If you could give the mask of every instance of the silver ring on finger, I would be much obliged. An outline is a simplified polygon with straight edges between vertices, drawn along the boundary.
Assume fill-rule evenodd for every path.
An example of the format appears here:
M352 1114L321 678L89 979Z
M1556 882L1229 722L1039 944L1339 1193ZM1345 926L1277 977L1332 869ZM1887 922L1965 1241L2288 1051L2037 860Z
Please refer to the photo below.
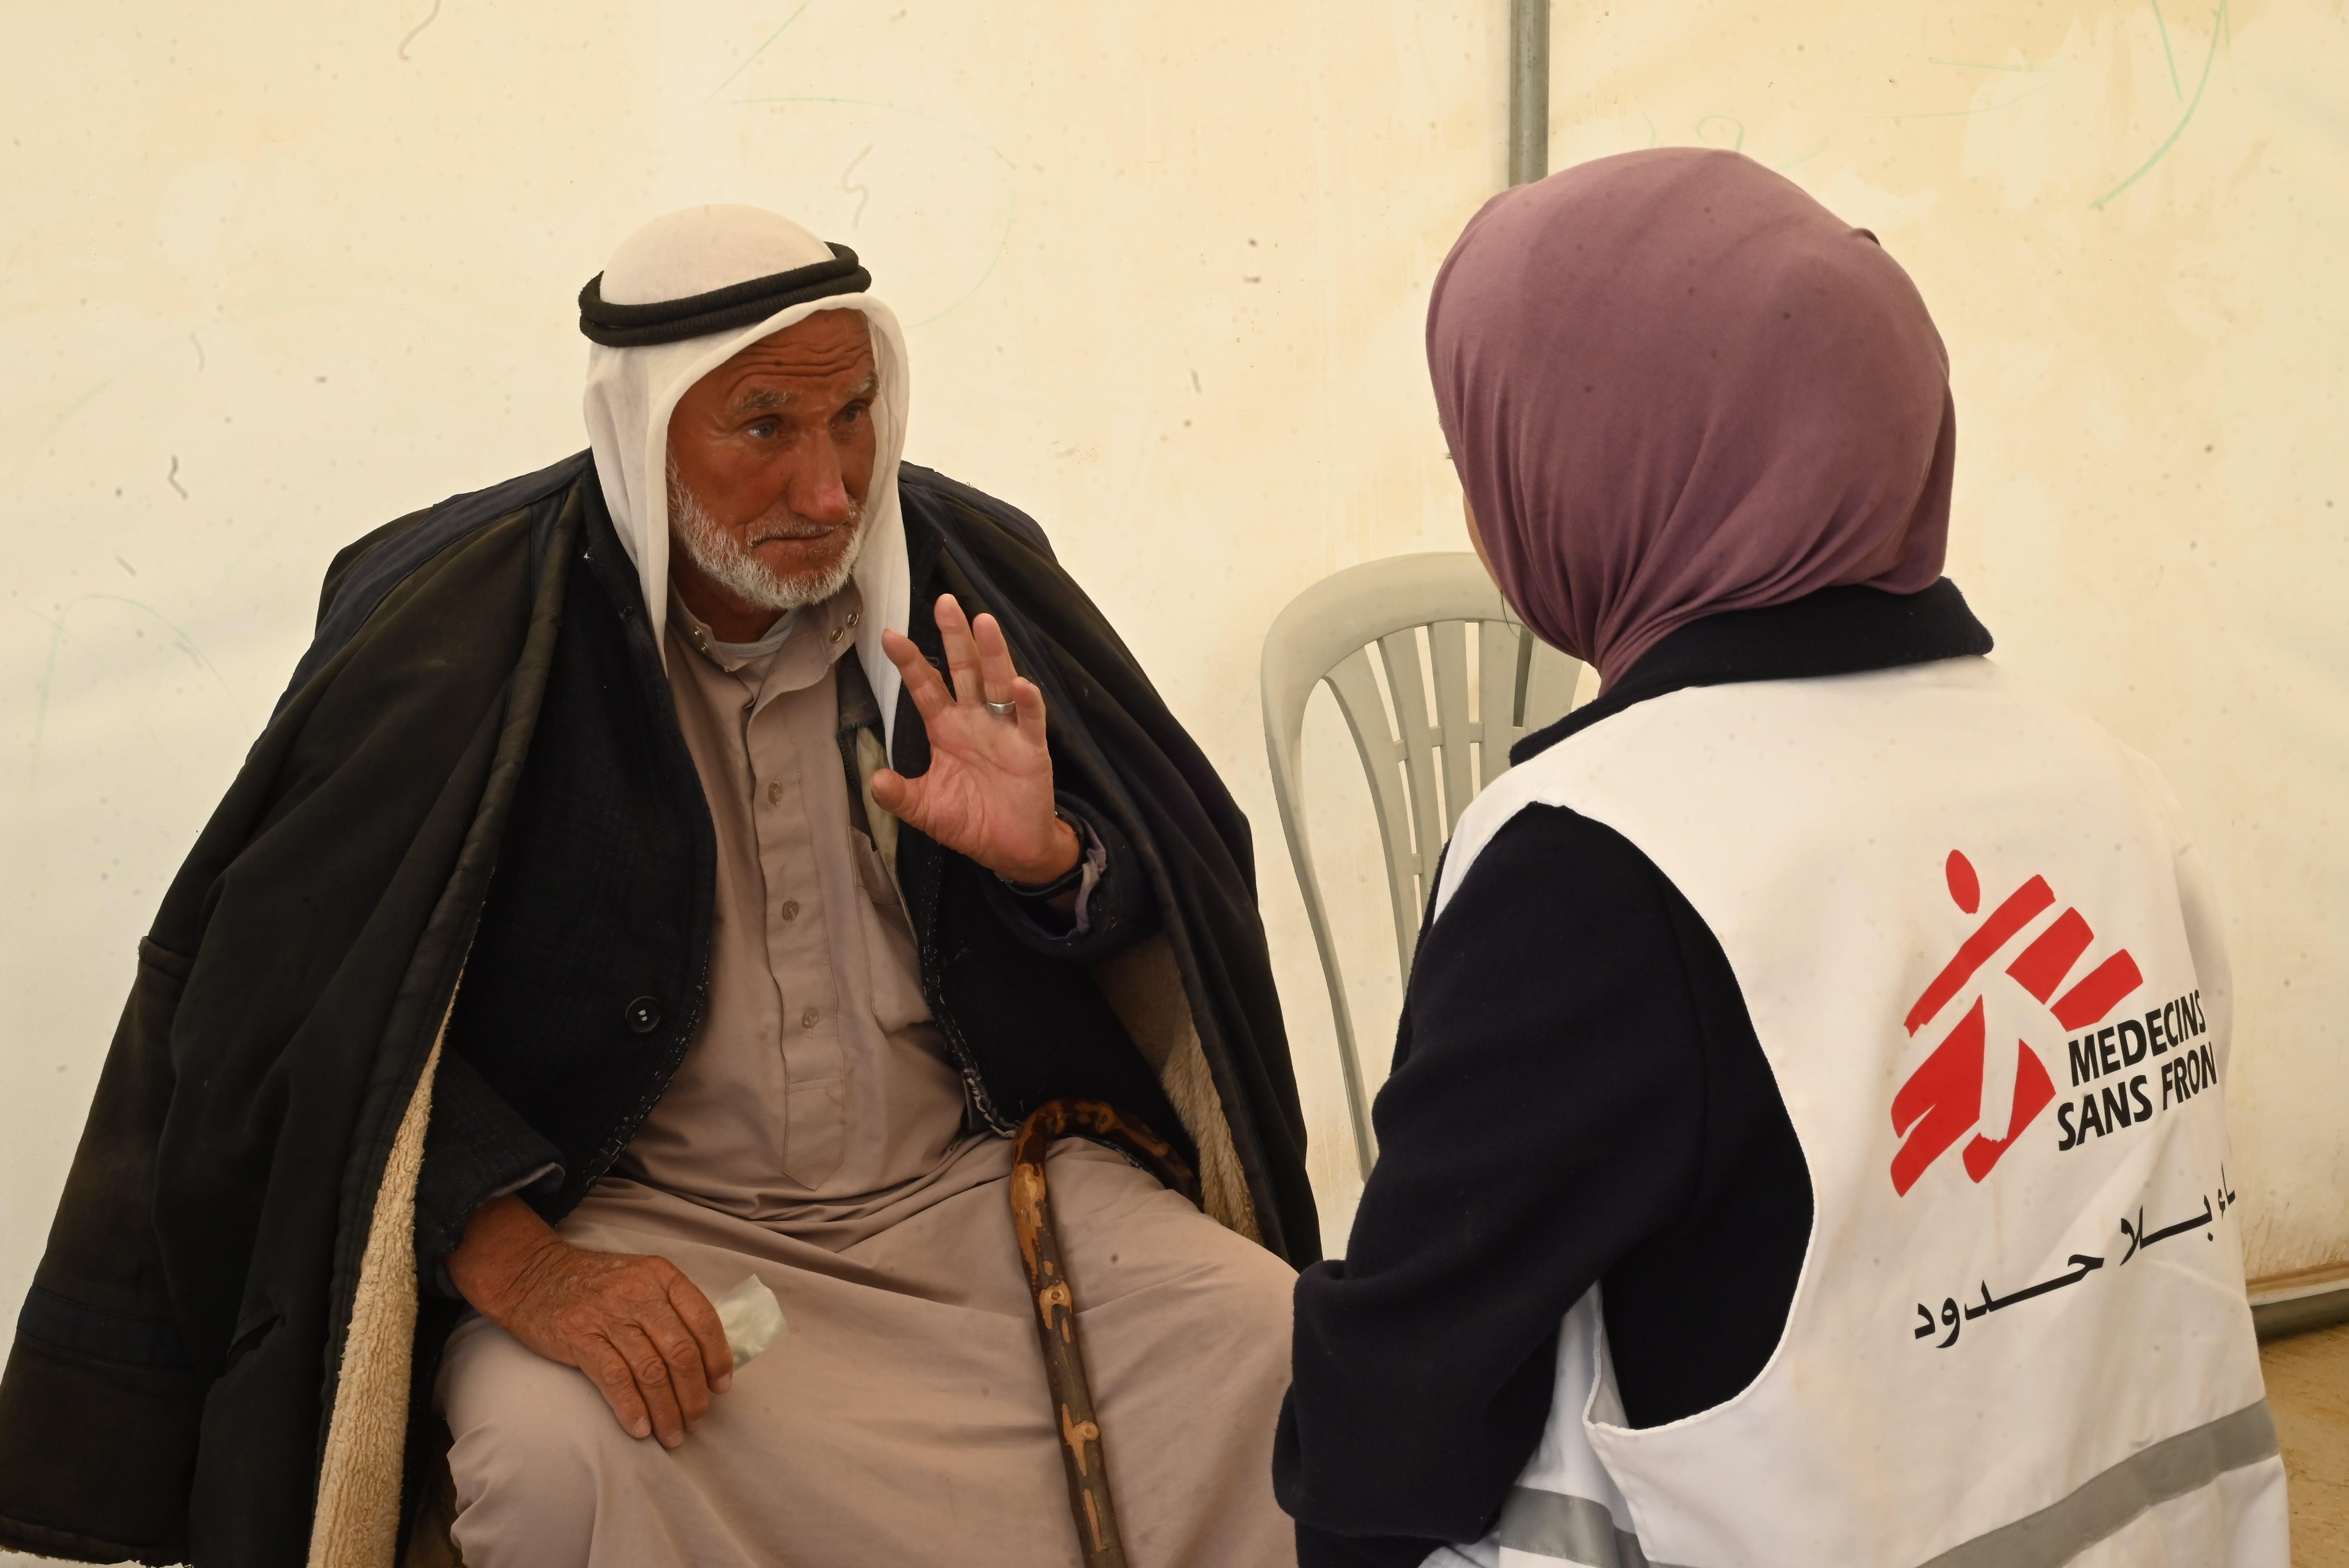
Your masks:
M1016 722L1018 715L1018 706L1016 701L997 702L991 699L983 699L988 711L998 718Z

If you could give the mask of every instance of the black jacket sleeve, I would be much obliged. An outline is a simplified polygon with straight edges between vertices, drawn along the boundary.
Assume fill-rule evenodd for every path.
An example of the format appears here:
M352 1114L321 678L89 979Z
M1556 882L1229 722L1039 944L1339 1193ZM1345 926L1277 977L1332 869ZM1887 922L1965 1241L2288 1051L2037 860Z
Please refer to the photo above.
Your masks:
M1087 902L1085 929L1080 934L1071 921L1050 913L998 877L989 883L991 900L1020 943L1041 954L1072 963L1090 964L1113 956L1158 929L1160 915L1147 876L1128 840L1107 813L1064 790L1055 796L1060 811L1079 822L1089 850L1096 844L1102 852L1102 865Z
M1777 1339L1808 1234L1809 1190L1797 1143L1719 944L1661 871L1615 831L1558 807L1521 811L1487 846L1422 944L1409 989L1392 1074L1374 1106L1381 1155L1361 1198L1346 1258L1308 1270L1297 1287L1293 1387L1279 1419L1275 1490L1298 1523L1302 1565L1416 1563L1438 1544L1481 1539L1537 1443L1550 1408L1559 1319L1600 1280L1618 1377L1633 1425L1653 1425L1719 1403L1757 1374Z
M434 1289L442 1259L459 1244L474 1208L552 1167L554 1174L543 1182L550 1190L560 1181L562 1154L554 1143L537 1131L494 1090L464 1056L445 1047L437 1071L417 1196L416 1237L420 1283Z

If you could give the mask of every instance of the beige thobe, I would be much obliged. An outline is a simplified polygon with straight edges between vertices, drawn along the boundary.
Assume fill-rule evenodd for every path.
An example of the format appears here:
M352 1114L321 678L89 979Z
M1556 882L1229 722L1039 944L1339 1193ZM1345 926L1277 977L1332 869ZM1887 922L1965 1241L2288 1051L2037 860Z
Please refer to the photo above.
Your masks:
M754 648L725 645L673 600L667 652L671 691L714 818L718 856L709 999L686 1061L614 1169L559 1229L574 1245L666 1256L713 1297L755 1273L777 1293L789 1326L678 1451L626 1436L583 1374L539 1357L484 1319L470 1316L451 1337L440 1383L459 1512L453 1534L471 1568L681 1563L844 1568L883 1563L1073 1565L1079 1561L1049 1397L1008 1208L1009 1141L966 1130L963 1091L922 995L912 935L880 859L851 822L848 784L838 745L835 670L861 612L853 586ZM1271 1433L1287 1376L1291 1271L1109 1151L1066 1141L1047 1165L1122 1521L1134 1568L1252 1568L1293 1563L1292 1531L1269 1495Z

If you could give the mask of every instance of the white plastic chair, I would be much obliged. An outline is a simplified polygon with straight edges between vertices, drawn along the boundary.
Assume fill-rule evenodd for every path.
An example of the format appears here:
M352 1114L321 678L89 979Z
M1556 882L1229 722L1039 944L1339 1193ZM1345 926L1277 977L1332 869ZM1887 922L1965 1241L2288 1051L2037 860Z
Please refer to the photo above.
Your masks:
M1302 801L1301 739L1306 707L1317 685L1329 683L1350 729L1375 801L1390 886L1401 976L1407 985L1420 923L1441 850L1471 798L1507 769L1510 745L1566 714L1582 668L1579 662L1539 641L1516 621L1474 553L1444 552L1394 556L1344 570L1312 586L1281 611L1267 636L1261 665L1262 704L1277 804L1330 995L1343 1078L1362 1174L1376 1159L1369 1104L1339 957L1311 857Z

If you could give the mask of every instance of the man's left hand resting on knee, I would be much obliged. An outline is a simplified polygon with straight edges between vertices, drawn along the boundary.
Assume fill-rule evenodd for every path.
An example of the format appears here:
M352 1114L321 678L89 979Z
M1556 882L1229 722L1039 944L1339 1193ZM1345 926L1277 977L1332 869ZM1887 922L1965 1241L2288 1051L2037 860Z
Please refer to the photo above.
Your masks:
M471 1305L537 1354L584 1372L595 1385L623 1428L636 1439L656 1434L667 1448L676 1449L731 1381L732 1356L716 1312L702 1291L663 1257L588 1251L570 1244L518 1197L492 1198L474 1212L460 1244L445 1260L450 1280Z

